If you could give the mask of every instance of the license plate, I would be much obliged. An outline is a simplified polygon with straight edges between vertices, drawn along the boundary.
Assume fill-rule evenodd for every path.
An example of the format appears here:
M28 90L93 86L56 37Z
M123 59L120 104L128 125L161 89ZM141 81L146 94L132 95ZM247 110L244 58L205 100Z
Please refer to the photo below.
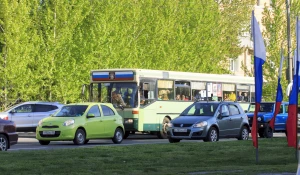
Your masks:
M174 128L174 132L187 132L187 129L180 128L176 128L175 130Z
M43 131L43 135L54 135L55 133L55 131Z

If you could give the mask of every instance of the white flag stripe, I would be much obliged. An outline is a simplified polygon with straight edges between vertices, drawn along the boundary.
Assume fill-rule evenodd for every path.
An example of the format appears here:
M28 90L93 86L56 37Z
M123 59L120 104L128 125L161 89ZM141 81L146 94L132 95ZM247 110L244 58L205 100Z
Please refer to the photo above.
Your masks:
M265 62L266 60L266 54L264 42L260 28L258 23L254 15L254 13L252 13L252 21L251 19L252 27L251 26L253 41L255 42L254 47L254 56L258 58L263 59Z

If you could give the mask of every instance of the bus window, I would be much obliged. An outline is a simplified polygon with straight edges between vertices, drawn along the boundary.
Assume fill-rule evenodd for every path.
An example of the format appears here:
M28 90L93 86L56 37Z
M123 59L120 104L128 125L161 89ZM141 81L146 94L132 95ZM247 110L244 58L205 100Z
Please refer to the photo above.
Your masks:
M151 103L155 101L155 81L149 82L145 82L141 81L140 86L141 87L140 92L140 105L143 106ZM146 80L144 81L148 81L150 80ZM142 103L142 99L144 100Z
M173 100L174 98L174 82L170 80L158 80L158 100Z
M223 96L223 100L232 101L236 101L236 93L235 84L222 84Z
M249 87L250 89L249 85L237 85L237 89L236 100L239 102L250 102L250 98Z
M203 101L204 99L205 96L206 98L206 83L204 82L191 82L192 96L192 100L197 101Z
M176 96L175 100L181 100L186 101L191 100L191 93L190 82L180 81L175 81L175 92Z
M249 98L250 102L255 102L255 86L250 86L250 94L247 94L251 96Z

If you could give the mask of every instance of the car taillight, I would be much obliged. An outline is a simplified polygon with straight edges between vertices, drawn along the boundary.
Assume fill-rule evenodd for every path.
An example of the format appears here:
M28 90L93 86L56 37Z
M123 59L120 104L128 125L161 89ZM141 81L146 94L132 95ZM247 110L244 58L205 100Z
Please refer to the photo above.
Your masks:
M7 116L2 119L7 120L8 120L8 116Z

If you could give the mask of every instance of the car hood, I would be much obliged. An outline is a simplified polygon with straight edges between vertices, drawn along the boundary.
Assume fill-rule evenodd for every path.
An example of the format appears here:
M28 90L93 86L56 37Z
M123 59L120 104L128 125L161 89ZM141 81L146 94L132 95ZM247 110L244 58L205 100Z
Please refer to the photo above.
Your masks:
M42 119L43 123L42 125L54 125L63 123L68 120L74 119L75 121L80 118L78 117L46 117L48 118L44 118L43 121Z
M171 121L174 124L191 124L200 122L205 121L213 117L211 116L180 116L176 118Z

